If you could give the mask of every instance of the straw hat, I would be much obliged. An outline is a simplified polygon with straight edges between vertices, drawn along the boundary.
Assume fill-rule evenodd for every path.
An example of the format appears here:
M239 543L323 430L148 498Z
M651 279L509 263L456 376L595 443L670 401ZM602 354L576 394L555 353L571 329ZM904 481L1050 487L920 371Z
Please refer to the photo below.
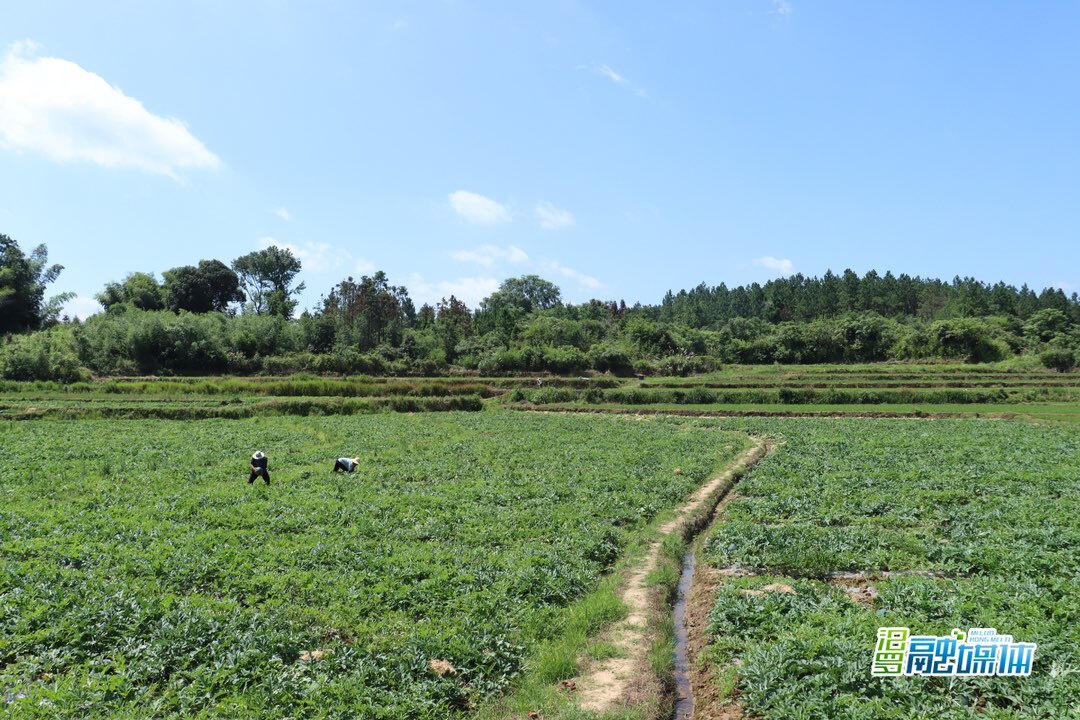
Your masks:
M261 459L265 457L264 453L260 450L254 453L252 457L254 459Z

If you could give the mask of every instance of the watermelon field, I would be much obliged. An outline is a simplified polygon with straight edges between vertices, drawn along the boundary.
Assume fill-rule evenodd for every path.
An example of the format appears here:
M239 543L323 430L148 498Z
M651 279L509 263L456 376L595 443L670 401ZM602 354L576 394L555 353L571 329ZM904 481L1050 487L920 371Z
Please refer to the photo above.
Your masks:
M74 385L9 383L0 391L0 718L327 718L632 719L669 718L673 691L670 609L685 539L659 534L689 497L755 446L769 450L734 481L714 520L700 519L691 613L701 616L690 640L696 718L791 720L817 718L1063 718L1080 716L1080 443L1075 375L911 366L853 366L844 373L777 367L685 378L487 378L241 378L109 379ZM1030 677L870 677L875 631L886 625L942 636L954 628L992 627L1039 646ZM614 629L627 621L626 580L662 540L664 560L645 582L655 595L643 673L657 675L667 694L661 699L619 698L598 710L581 704L597 664L622 653ZM246 484L248 456L257 448L269 455L272 484ZM842 417L865 404L910 418ZM338 456L360 456L354 475L330 472ZM851 401L822 407L810 402L827 394ZM901 412L893 394L923 399Z
M713 704L735 703L749 717L791 720L798 718L1067 718L1080 714L1080 435L1074 430L1006 421L794 420L712 422L713 426L772 435L779 446L746 476L704 544L703 556L713 571L715 600L709 618L710 645L701 662L712 672ZM869 670L876 628L899 625L925 635L948 635L952 629L989 627L1039 645L1030 677L871 677Z
M509 687L527 667L557 680L574 670L575 638L623 612L615 598L580 602L646 525L686 496L748 444L743 434L612 418L476 413L384 414L317 418L266 417L247 420L36 420L4 423L0 489L0 714L21 717L445 718L457 716ZM257 448L269 455L272 484L247 485L247 457ZM360 454L361 464L354 476L333 475L333 458Z

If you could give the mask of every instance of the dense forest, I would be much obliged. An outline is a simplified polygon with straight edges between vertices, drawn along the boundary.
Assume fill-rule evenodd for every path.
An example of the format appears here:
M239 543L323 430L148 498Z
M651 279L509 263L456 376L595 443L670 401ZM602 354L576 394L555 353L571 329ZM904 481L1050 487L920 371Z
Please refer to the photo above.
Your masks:
M595 299L582 304L563 303L559 287L535 275L506 279L498 290L471 309L454 297L416 308L405 287L393 285L383 272L343 280L321 297L315 307L296 316L300 261L285 249L272 247L237 258L230 264L214 259L163 271L161 282L152 273L134 272L105 286L96 298L104 310L82 322L59 316L67 295L46 298L46 290L63 269L49 264L47 249L40 245L27 255L12 238L0 234L0 375L6 379L75 381L93 374L320 373L408 374L549 372L553 373L684 374L706 372L726 363L807 363L937 359L984 363L1027 355L1058 371L1074 367L1080 354L1080 298L1053 287L1041 290L956 277L951 282L870 271L861 277L850 270L821 277L792 276L738 287L702 285L666 295L656 306Z

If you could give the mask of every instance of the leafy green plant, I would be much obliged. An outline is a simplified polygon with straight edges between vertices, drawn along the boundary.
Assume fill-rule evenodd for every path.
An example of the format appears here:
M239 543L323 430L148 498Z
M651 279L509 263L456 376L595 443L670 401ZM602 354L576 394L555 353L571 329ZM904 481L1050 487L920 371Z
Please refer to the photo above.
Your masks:
M728 433L612 418L489 413L272 416L235 420L33 420L5 423L0 487L0 693L25 694L2 711L28 717L453 717L532 675L531 682L571 677L591 635L626 613L609 579L599 580L634 536L659 513L683 500L742 444ZM255 447L268 454L273 485L246 485L248 458ZM359 455L355 474L331 474L333 457ZM365 398L296 398L288 402L371 402ZM471 398L414 396L407 401L450 403Z
M820 717L877 718L1066 717L1080 691L1080 675L1055 673L1054 668L1080 667L1080 607L1073 588L1080 563L1076 548L1080 542L1080 479L1074 461L1080 454L1080 438L1074 430L997 421L802 420L705 421L712 426L772 435L782 442L738 484L739 498L731 502L705 546L709 563L754 574L722 581L711 615L709 661L715 665L727 695L736 692L746 712L769 720ZM947 635L952 628L993 627L1039 646L1032 675L1024 678L986 677L955 680L915 677L883 680L868 673L878 626L907 626L919 634ZM858 602L844 590L867 586L875 591Z

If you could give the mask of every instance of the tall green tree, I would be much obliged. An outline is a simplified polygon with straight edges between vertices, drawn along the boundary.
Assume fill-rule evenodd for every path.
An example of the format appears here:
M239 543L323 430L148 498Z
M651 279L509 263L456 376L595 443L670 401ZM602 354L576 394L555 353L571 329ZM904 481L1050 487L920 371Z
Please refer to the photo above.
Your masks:
M29 256L25 255L15 240L4 234L0 234L0 333L19 332L36 329L55 323L63 304L74 297L74 293L64 293L45 299L45 287L56 280L63 268L60 264L48 265L48 253L46 245L42 244L36 247Z
M405 287L391 286L385 272L379 271L370 276L362 276L358 283L351 276L337 285L323 301L322 316L334 318L337 344L357 347L362 351L369 350L384 342L394 345L400 344L404 330L413 324L416 314L415 307Z
M447 361L452 362L456 357L456 346L471 334L472 324L472 316L466 304L452 295L448 301L444 297L437 305L436 329L446 355Z
M164 272L165 302L167 308L175 312L182 310L197 313L204 313L214 311L225 312L230 302L244 302L245 296L239 285L239 279L235 272L219 260L201 260L197 266L181 266Z
M496 332L504 343L509 343L516 335L524 318L535 310L550 309L561 303L561 291L556 285L535 275L528 275L516 278L509 278L502 283L499 289L481 302L475 317L475 324L477 333Z
M109 282L96 298L106 311L121 311L127 307L134 307L143 310L160 310L165 308L165 292L152 273L132 272L121 282Z
M305 289L304 282L293 287L293 281L301 269L301 261L293 255L289 249L271 246L262 250L255 251L234 260L232 265L247 296L247 309L256 314L267 314L290 318L299 301L294 297Z

